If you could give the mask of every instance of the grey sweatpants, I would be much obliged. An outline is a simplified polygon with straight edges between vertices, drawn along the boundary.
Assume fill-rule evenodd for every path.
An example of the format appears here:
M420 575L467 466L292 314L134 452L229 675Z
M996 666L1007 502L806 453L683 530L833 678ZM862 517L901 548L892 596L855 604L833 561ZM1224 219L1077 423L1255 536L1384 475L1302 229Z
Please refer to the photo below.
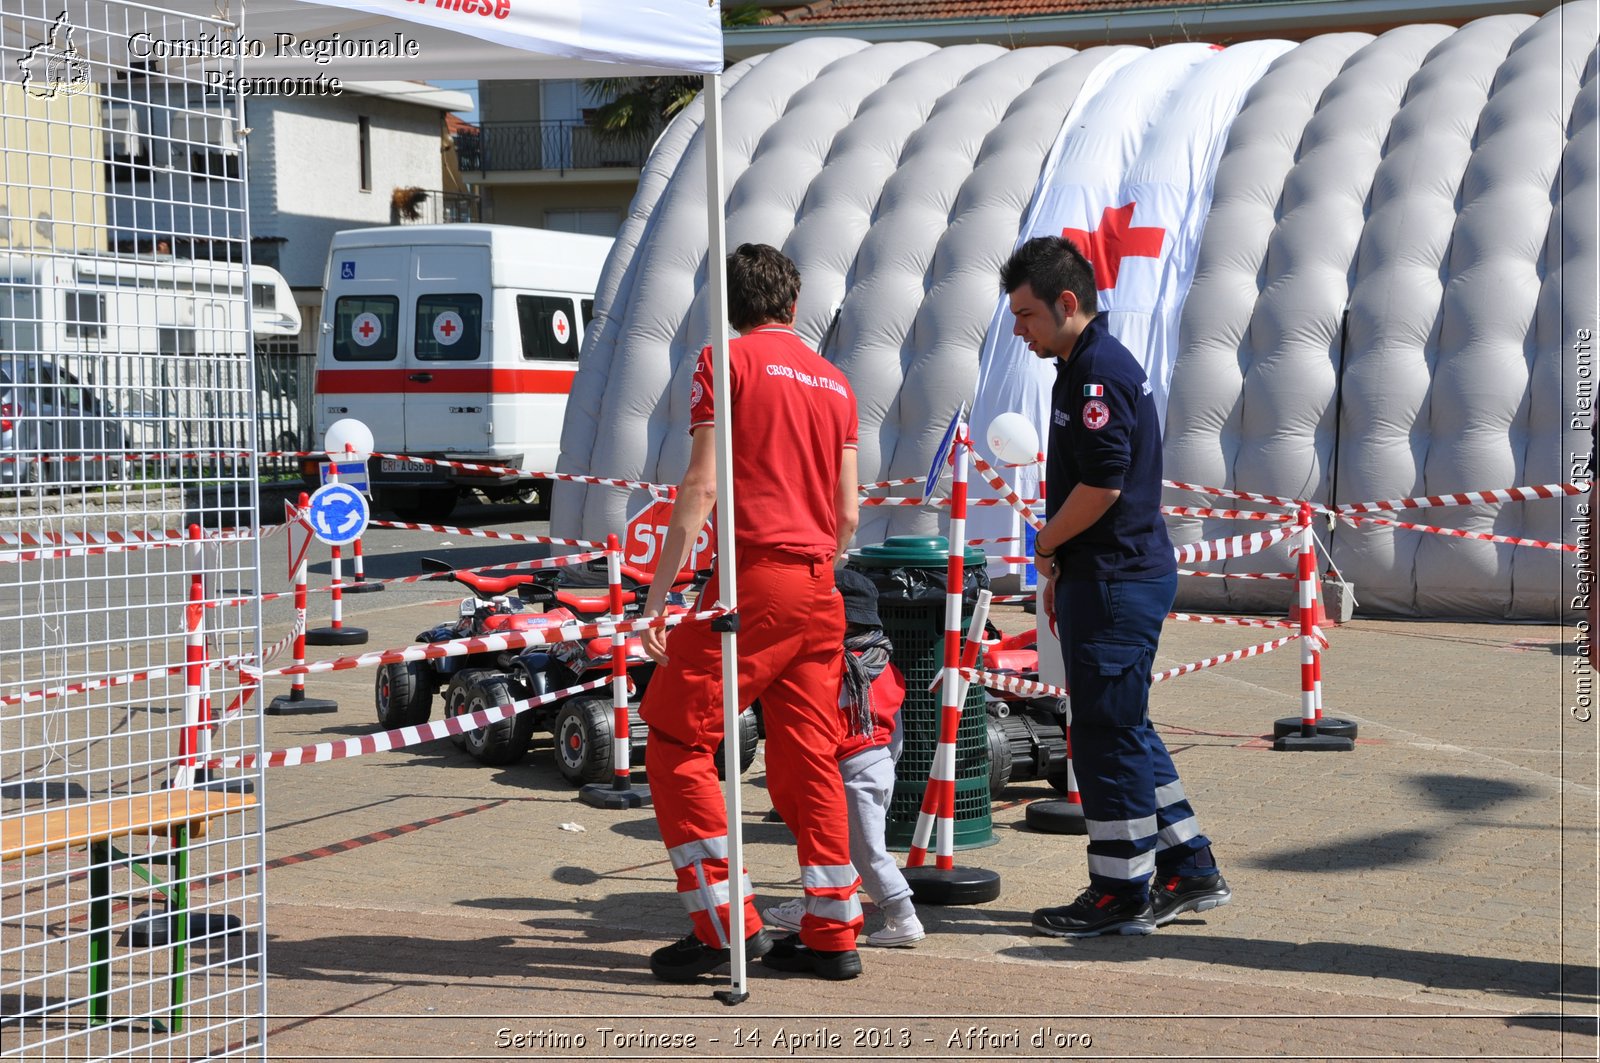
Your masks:
M844 785L849 825L849 854L866 894L879 908L912 894L912 890L885 845L886 815L895 783L895 757L890 747L880 746L856 753L839 764Z

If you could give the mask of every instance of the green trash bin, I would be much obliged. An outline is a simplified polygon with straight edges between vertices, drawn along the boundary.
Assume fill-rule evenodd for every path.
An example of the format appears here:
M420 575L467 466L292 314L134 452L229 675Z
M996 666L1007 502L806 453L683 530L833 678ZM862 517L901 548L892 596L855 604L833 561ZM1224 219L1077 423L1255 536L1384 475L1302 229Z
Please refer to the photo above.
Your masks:
M903 748L886 823L886 845L902 852L910 848L937 746L943 693L928 688L942 670L948 541L945 537L898 536L851 553L846 565L872 579L879 591L878 607L886 635L893 641L892 661L905 676L907 688L902 714ZM986 709L982 687L970 686L957 733L953 843L957 850L993 844ZM964 553L963 638L978 591L988 587L985 553L971 546ZM929 852L936 848L936 837L930 839Z

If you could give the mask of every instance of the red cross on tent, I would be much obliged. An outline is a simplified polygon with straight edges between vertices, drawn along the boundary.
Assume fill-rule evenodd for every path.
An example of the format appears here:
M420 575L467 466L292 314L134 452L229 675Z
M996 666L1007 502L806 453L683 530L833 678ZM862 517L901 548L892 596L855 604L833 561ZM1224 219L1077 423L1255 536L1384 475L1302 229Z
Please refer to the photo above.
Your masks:
M1106 291L1116 287L1122 259L1126 257L1160 257L1166 230L1159 227L1132 227L1131 222L1136 203L1131 202L1123 206L1104 208L1097 229L1090 231L1068 228L1062 230L1062 236L1073 242L1093 264L1097 290Z

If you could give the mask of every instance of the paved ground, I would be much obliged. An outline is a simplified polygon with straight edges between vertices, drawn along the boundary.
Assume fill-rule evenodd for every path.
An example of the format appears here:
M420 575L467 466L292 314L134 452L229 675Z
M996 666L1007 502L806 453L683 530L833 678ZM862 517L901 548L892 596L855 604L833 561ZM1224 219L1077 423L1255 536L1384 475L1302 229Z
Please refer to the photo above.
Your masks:
M1065 942L1030 935L1028 912L1070 899L1085 878L1081 839L1033 834L1022 827L1025 802L1052 794L1043 782L1011 786L994 809L996 845L958 854L958 862L1001 873L1001 898L976 908L922 909L931 936L914 950L869 950L862 979L835 985L751 970L749 1002L731 1009L711 997L726 980L673 988L650 979L646 955L686 929L649 811L606 812L583 806L551 766L547 737L515 768L483 768L447 741L391 753L267 773L269 1046L272 1059L727 1058L1596 1058L1596 725L1572 718L1572 633L1556 627L1357 621L1336 632L1325 670L1329 709L1361 722L1361 743L1352 754L1285 754L1260 739L1276 718L1298 713L1298 665L1292 649L1158 686L1152 706L1237 895L1233 905L1144 937ZM269 749L331 739L373 729L370 671L313 677L311 693L339 701L337 715L266 717ZM750 873L762 897L784 899L799 894L788 832L761 819L770 807L759 760L743 788ZM451 611L437 583L348 600L375 648L397 646ZM1169 624L1160 664L1171 666L1255 641L1236 629ZM374 574L398 574L443 537L368 550ZM1012 609L999 617L1013 631L1033 619Z

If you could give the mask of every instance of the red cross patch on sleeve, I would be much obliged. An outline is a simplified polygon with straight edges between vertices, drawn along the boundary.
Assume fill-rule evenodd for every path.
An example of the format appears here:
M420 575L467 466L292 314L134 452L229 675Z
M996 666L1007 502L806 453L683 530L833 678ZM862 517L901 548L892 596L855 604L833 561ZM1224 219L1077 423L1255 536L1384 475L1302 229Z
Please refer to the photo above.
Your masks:
M1102 428L1110 421L1110 411L1106 404L1098 399L1092 399L1084 405L1082 413L1082 421L1085 427L1092 430L1098 430Z

